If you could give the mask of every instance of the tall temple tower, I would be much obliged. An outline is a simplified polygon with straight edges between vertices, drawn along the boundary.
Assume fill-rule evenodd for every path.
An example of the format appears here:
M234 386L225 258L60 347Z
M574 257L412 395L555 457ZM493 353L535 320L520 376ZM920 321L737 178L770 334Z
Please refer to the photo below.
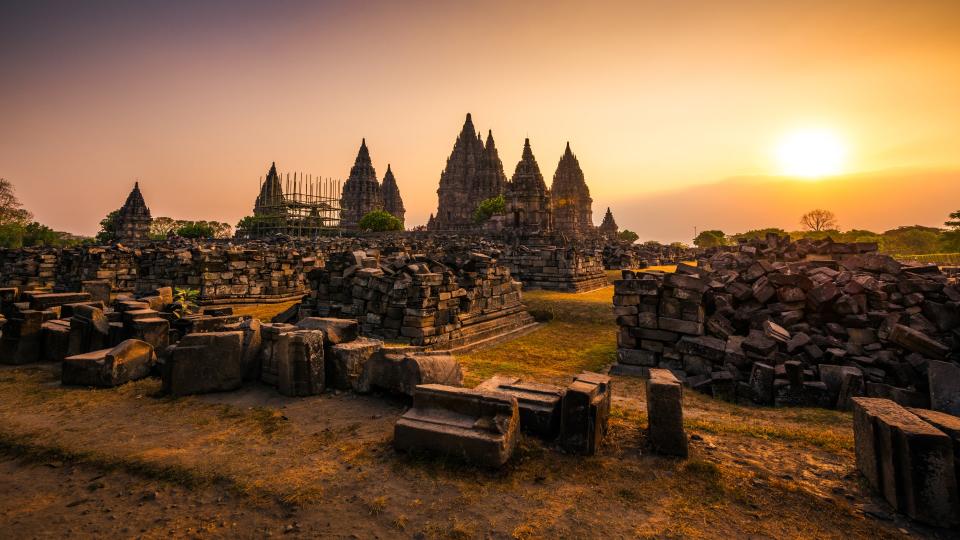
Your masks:
M506 189L506 227L526 235L535 234L545 234L552 232L552 220L550 204L550 194L531 149L529 139L525 139L522 156Z
M465 122L445 166L441 174L438 192L438 209L433 221L433 230L451 230L473 228L473 213L480 200L472 200L478 171L484 155L484 145L474 127L471 114L467 113Z
M405 210L402 198L396 180L389 164L382 183L381 190L384 210L398 218L402 223L404 222Z
M554 226L555 230L564 234L569 238L581 238L589 236L596 230L592 218L592 199L581 168L576 157L572 152L568 141L565 151L558 164L551 188L551 192Z
M260 192L256 199L254 209L254 216L260 216L273 215L284 212L282 206L284 202L284 196L281 184L275 163L273 162L261 187Z
M350 229L357 229L361 217L374 210L383 209L383 200L380 186L364 138L349 176L342 188L341 207L341 226Z
M507 181L492 134L492 130L488 130L488 134L475 179L470 187L470 194L469 198L474 208L482 201L502 194Z
M149 234L152 221L152 217L139 188L139 183L135 181L135 185L123 205L119 210L116 222L116 242L126 244L135 244L149 241Z
M602 235L608 238L615 239L619 231L619 228L614 218L610 208L608 207L602 222L598 229Z

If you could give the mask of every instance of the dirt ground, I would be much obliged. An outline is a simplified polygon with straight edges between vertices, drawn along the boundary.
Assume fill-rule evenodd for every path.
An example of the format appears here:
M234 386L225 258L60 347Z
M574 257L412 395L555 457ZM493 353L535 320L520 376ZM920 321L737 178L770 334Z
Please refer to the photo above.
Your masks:
M685 398L685 423L691 439L691 457L685 461L649 455L642 440L645 421L643 387L637 379L615 377L610 433L597 456L572 457L536 440L524 438L512 461L500 471L488 471L433 456L400 454L391 449L392 426L408 404L390 396L333 393L307 398L285 398L266 386L253 383L236 392L172 399L159 395L159 380L149 379L105 390L60 387L58 365L0 367L0 538L105 537L155 538L159 537L508 538L840 538L951 537L951 532L914 527L865 490L853 466L851 419L847 413L810 409L763 409L722 403L687 391ZM537 344L554 341L580 317L592 320L609 305L609 289L586 295L529 294L528 301L556 309L558 319L514 343L514 349L537 354ZM611 352L595 346L573 360L562 346L554 358L541 352L527 378L559 382L582 369L604 363ZM493 359L511 354L501 346L462 357L469 379L498 366ZM522 371L523 354L499 367Z

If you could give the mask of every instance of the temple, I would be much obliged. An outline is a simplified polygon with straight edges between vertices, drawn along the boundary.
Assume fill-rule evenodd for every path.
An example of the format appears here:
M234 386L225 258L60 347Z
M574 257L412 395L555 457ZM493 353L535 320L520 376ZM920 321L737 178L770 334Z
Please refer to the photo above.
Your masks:
M383 202L383 209L399 219L403 223L405 219L405 210L403 201L395 178L389 163L380 188Z
M364 138L349 176L343 186L341 201L341 226L346 229L358 229L360 219L371 211L385 208L381 188Z
M619 231L619 228L614 218L610 208L608 207L602 222L598 229L601 235L610 239L616 238Z
M123 205L119 210L116 220L116 242L123 244L136 244L149 241L149 235L152 219L150 211L146 204L139 188L139 184L135 181L135 185Z
M525 139L522 156L507 187L505 196L506 208L506 227L514 232L524 236L550 234L553 225L550 198L550 192L545 183L531 148L529 139Z
M582 171L576 157L572 152L568 141L565 151L558 164L551 188L551 197L554 227L556 231L571 239L577 239L591 236L596 233L596 228L593 223L592 204L592 199Z
M237 235L242 238L260 238L281 235L297 237L317 237L335 230L339 227L340 217L339 195L340 191L339 181L298 173L280 175L274 162L261 182L259 193L255 201L252 217L244 218L237 230Z
M438 209L430 228L438 230L462 230L474 227L473 214L479 201L474 198L478 192L475 186L481 162L484 156L485 148L480 136L475 130L471 115L467 113L465 122L455 142L453 149L441 174L438 191Z

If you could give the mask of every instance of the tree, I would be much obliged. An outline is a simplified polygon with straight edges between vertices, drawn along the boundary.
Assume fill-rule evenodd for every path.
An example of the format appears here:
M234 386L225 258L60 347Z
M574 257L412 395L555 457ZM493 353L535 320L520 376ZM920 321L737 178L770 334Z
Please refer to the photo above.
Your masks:
M727 243L725 232L718 230L704 230L699 233L693 241L694 245L701 248L708 248L722 246Z
M809 230L817 232L837 228L837 222L835 214L828 210L816 209L804 214L801 218L800 223Z
M216 232L213 226L204 221L184 221L176 231L176 235L186 238L194 239L205 238L213 238Z
M947 252L960 252L960 211L957 211L950 214L949 215L950 220L946 221L945 225L951 228L947 231L942 234L942 240L943 250Z
M100 229L96 236L96 242L100 244L109 244L115 242L117 237L117 220L119 216L119 210L116 210L109 213L100 223Z
M475 223L480 224L489 220L492 216L505 213L505 199L502 194L495 197L486 199L480 202L474 212L473 217Z
M639 239L639 235L631 230L625 229L617 233L620 240L633 244L635 242Z
M765 239L768 233L774 233L780 236L787 235L785 230L778 228L767 228L763 229L758 229L732 235L730 238L734 243L740 242L741 240L746 241L757 239Z
M37 222L32 222L24 228L23 247L38 246L58 246L62 245L61 234L48 227Z
M403 230L403 224L398 218L383 210L375 210L368 213L361 218L358 224L361 230L377 232L394 231Z
M0 178L0 225L8 225L12 224L21 226L25 226L32 220L32 214L23 208L22 204L16 196L13 184L5 178Z
M150 238L154 240L161 240L166 238L170 233L174 232L184 224L180 221L167 217L157 217L152 220L149 233Z

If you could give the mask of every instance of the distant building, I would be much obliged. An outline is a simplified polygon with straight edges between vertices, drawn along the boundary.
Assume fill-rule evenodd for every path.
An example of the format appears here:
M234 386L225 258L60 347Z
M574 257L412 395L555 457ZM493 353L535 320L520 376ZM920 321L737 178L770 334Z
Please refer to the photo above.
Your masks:
M389 163L388 167L383 179L380 189L383 202L383 209L399 219L403 223L405 219L405 210L402 198L395 178Z
M558 164L551 188L551 200L553 216L554 229L571 239L588 237L596 234L596 228L593 222L592 206L593 202L581 168L577 159L572 152L568 141L565 151Z
M311 238L335 232L340 222L340 188L339 183L331 179L318 178L300 173L287 173L285 180L278 172L274 161L264 178L254 205L252 219L245 217L237 231L238 236L248 238L260 238L278 235Z
M524 235L549 234L552 230L552 218L550 194L531 149L529 139L525 139L522 156L506 189L505 199L506 207L506 228Z
M348 229L357 229L361 218L371 211L385 208L380 185L368 151L364 138L349 176L343 185L341 200L341 227Z
M614 218L610 208L608 207L602 222L598 229L599 229L600 234L608 238L616 238L619 232L619 228Z
M146 205L137 181L123 205L119 210L115 223L116 229L116 242L124 244L135 244L149 241L149 235L152 222L152 217L149 209Z

